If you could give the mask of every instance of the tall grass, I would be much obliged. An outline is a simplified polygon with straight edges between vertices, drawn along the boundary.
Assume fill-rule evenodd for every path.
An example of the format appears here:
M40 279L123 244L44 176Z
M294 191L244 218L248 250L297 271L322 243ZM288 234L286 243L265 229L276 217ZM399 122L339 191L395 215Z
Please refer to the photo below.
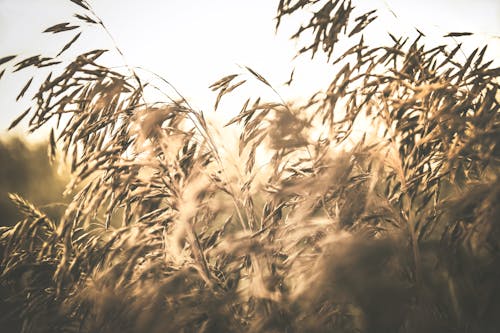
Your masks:
M312 32L315 38L298 53L325 53L338 70L330 85L301 106L287 102L250 97L237 116L227 124L239 130L237 160L223 150L215 128L180 95L169 100L151 102L144 96L152 86L131 67L122 72L98 64L104 49L87 52L61 67L59 57L34 56L15 63L15 70L56 66L39 88L32 108L15 120L12 127L28 116L30 129L34 131L53 119L59 120L50 133L50 155L63 154L71 166L72 179L66 191L73 198L62 219L54 221L22 197L10 195L25 217L15 226L1 229L1 283L11 288L9 317L21 319L23 332L392 332L495 332L500 326L499 228L495 220L499 213L499 153L498 70L483 60L485 47L463 58L459 56L460 46L426 46L423 34L413 39L392 36L394 44L373 47L365 43L362 33L375 18L375 12L357 14L350 1L279 1L277 23L302 10L312 11L311 20L300 27L295 37ZM210 86L218 95L216 104L250 79L278 93L263 76L247 66L244 73L227 75ZM84 23L107 29L86 0L71 0L80 7L74 23L58 24L46 30L55 34L77 29ZM361 137L352 134L359 121L372 124ZM352 43L352 47L338 55L335 48L339 39ZM78 32L60 51L65 52L80 37ZM0 59L0 64L14 60L11 56ZM449 33L453 38L465 33Z

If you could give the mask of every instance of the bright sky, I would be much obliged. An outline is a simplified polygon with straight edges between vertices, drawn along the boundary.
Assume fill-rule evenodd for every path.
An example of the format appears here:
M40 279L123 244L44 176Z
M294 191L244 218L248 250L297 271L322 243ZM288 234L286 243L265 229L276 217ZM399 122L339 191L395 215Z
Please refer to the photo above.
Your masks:
M162 76L174 85L196 108L206 111L212 109L216 94L207 89L209 85L225 75L242 72L238 65L247 65L267 78L285 99L306 98L329 83L332 69L319 61L311 62L307 56L291 61L300 46L287 39L301 23L301 17L288 21L278 33L274 34L276 7L279 0L255 0L251 1L235 0L150 0L146 1L126 0L91 1L95 10L107 26L130 65L144 67ZM429 40L438 42L437 38L449 32L471 31L476 35L461 39L471 49L489 43L489 58L498 60L500 52L500 1L494 0L354 0L354 4L362 8L379 8L379 15L365 40L377 43L387 38L386 30L398 35L408 34L415 38L415 26L427 35ZM66 42L72 38L76 30L58 35L40 34L44 29L54 24L72 20L71 15L80 9L69 1L61 0L0 0L0 57L16 53L22 57L41 53L56 54ZM28 100L16 103L15 98L24 84L34 73L14 74L7 72L0 82L0 135L5 133L11 121L27 107ZM97 28L87 27L75 47L75 51L86 51L96 48L111 48L112 44L104 32ZM293 87L281 86L288 80L292 68L296 68ZM234 113L234 104L222 105L221 113ZM107 59L111 65L122 65L123 61L117 56ZM260 94L264 91L253 91L249 93ZM21 126L19 131L24 131L26 127ZM250 84L249 89L258 89ZM390 9L396 14L397 18L392 15Z

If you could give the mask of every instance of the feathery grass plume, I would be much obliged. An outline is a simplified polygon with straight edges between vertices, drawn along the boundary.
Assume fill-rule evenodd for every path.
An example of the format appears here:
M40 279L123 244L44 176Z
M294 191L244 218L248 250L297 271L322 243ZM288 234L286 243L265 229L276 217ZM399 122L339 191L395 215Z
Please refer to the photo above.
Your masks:
M22 332L55 331L88 332L380 332L494 332L500 325L497 314L500 307L498 229L494 222L498 212L498 70L484 59L486 47L460 59L460 45L427 45L423 33L412 39L391 35L393 44L372 46L364 41L363 31L376 21L375 10L358 14L351 0L281 0L278 5L277 23L300 11L310 11L311 18L292 38L312 32L313 42L299 50L299 54L324 52L336 71L329 86L312 96L303 106L284 101L278 90L261 74L246 65L243 73L227 75L208 87L217 93L215 105L251 80L274 92L274 100L250 95L237 115L225 125L240 131L236 152L225 152L213 125L178 92L166 101L148 101L145 97L151 86L146 75L127 65L124 70L108 68L98 62L106 50L91 50L54 69L35 93L33 107L13 122L11 128L27 117L31 132L58 120L51 133L51 152L61 152L71 166L72 178L66 190L73 197L62 218L54 221L20 197L12 197L25 216L17 225L0 230L0 284L11 287L10 302L16 305L6 317L20 319ZM78 32L53 59L39 55L27 58L14 65L15 71L51 66L80 39ZM86 0L71 0L78 8L77 21L109 31ZM61 33L81 27L69 22L55 24L46 32ZM339 55L336 46L341 38L353 43ZM360 122L373 125L360 136L355 135ZM18 95L21 99L31 85L30 80ZM2 67L15 56L0 58ZM116 44L111 51L123 54Z

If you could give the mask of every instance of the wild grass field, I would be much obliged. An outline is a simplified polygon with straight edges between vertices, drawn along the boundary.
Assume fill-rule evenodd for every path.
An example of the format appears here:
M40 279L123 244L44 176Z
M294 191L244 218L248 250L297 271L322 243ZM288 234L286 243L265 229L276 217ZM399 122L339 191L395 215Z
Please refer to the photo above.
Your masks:
M73 46L86 26L97 26L106 34L107 28L86 0L70 0L78 10L74 17L50 27L45 32L72 36L57 56L39 55L23 59L1 54L0 72L51 70L34 93L32 107L13 121L11 128L27 120L30 132L49 127L49 153L53 169L65 161L72 174L63 194L68 203L63 213L53 215L17 194L8 194L22 216L17 224L0 228L0 284L2 293L0 325L13 332L171 332L497 332L500 328L499 134L498 70L486 56L486 46L464 55L459 41L470 32L449 32L447 45L430 45L418 30L414 36L391 36L392 44L374 46L363 37L378 14L373 11L360 14L350 0L280 0L277 9L277 28L292 15L311 13L294 36L301 44L298 57L324 57L336 71L329 85L302 103L282 100L278 90L250 66L222 78L210 86L217 98L212 110L249 81L257 82L276 96L273 100L249 95L240 112L221 129L207 119L206 113L191 106L181 93L152 101L147 92L157 89L132 66L111 68L99 62L105 52L121 52L119 48L90 50L69 61L59 57ZM234 150L228 151L221 130L236 131ZM20 99L34 82L30 79L19 94ZM339 42L349 46L338 51Z

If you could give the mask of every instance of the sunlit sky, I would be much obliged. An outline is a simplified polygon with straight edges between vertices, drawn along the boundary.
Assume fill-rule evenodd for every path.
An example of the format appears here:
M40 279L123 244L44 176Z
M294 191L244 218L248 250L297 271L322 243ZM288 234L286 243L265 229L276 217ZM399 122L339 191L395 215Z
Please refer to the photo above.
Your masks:
M242 72L240 65L250 66L269 80L285 100L305 98L328 84L333 69L324 63L324 58L313 62L307 57L293 59L300 45L288 39L305 17L296 17L285 22L284 26L275 35L275 20L277 0L255 0L251 1L235 0L151 0L145 1L127 0L90 1L95 11L102 19L125 55L126 61L130 66L140 66L159 74L175 86L196 108L206 111L212 110L216 94L210 91L208 85L225 75ZM416 36L415 26L426 35L429 45L442 41L439 37L451 31L469 31L476 34L471 37L462 38L466 51L489 43L489 59L497 60L500 53L500 0L358 0L353 3L362 9L367 8L379 8L378 19L370 27L370 35L364 39L378 44L388 38L386 31L390 31L394 34ZM41 34L44 29L54 24L68 21L75 22L72 13L81 11L68 0L0 0L0 57L18 53L20 57L41 54L54 55L75 35L75 30L57 35ZM10 122L29 105L29 99L19 102L15 101L17 94L27 80L35 73L29 72L11 74L8 70L0 82L0 135L5 134ZM68 52L67 56L97 48L112 48L112 42L100 28L84 27L82 36L75 45L74 52ZM105 60L109 66L123 66L123 59L111 53ZM295 67L294 84L290 87L283 86ZM231 113L234 105L229 103L221 106L221 112ZM25 131L27 125L23 123L18 131ZM261 90L248 93L262 94ZM33 87L27 94L35 92Z

